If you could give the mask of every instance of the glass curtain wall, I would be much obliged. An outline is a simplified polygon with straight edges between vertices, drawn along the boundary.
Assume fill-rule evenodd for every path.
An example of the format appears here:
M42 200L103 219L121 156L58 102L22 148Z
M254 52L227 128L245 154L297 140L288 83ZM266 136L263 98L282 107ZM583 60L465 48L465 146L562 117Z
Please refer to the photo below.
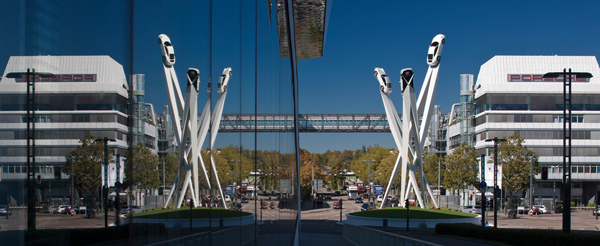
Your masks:
M207 243L214 245L294 245L299 218L298 195L297 141L292 122L281 130L256 130L262 115L281 115L293 120L294 110L294 76L288 34L280 30L292 30L287 20L287 1L96 1L52 0L14 1L0 0L0 67L4 68L0 82L0 169L0 205L7 205L13 210L0 230L0 240L10 245L39 244L53 240L58 245L80 245L109 243L162 245L186 242ZM41 103L30 107L37 116L27 117L27 78L36 80L35 92ZM29 161L35 172L28 182L27 121L35 122L35 128L30 131L32 143ZM145 78L144 87L131 87L133 75ZM28 77L22 74L28 69L46 73ZM144 105L137 105L134 116L132 106L141 94ZM157 140L166 152L159 158ZM198 84L187 79L196 77L191 68L198 73ZM172 118L173 111L178 111L180 118Z

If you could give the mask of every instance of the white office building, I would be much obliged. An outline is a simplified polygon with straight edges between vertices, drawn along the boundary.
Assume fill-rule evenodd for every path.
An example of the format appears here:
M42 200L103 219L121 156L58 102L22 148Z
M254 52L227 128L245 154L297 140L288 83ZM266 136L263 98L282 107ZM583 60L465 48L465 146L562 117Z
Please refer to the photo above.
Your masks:
M127 148L128 122L128 83L122 65L108 56L21 56L10 57L0 82L0 166L2 178L0 189L8 193L9 201L20 205L24 203L23 190L27 175L26 170L27 159L26 148L26 97L27 87L26 78L7 78L8 73L26 72L31 67L37 72L48 72L54 74L49 78L36 78L35 87L36 114L35 119L36 168L35 173L40 176L41 181L36 190L37 201L50 201L50 199L68 199L70 195L70 186L69 177L60 172L66 161L65 156L71 150L80 146L79 140L88 132L98 138L109 138L117 141L108 143L109 147L115 150L109 154L113 156L119 154L123 165ZM156 148L156 128L150 120L146 120L145 126L146 146Z
M563 159L563 87L562 78L543 78L542 75L549 72L562 72L564 68L571 68L573 72L589 72L595 77L589 78L572 78L572 199L576 202L576 206L594 202L600 186L600 70L596 57L590 56L495 56L481 66L475 86L475 148L481 153L489 154L486 150L493 150L493 143L484 140L496 137L500 138L509 136L516 132L525 139L525 145L538 154L541 165L549 168L549 179L543 182L540 175L536 176L536 184L534 188L534 199L548 200L559 196L563 173L562 167Z

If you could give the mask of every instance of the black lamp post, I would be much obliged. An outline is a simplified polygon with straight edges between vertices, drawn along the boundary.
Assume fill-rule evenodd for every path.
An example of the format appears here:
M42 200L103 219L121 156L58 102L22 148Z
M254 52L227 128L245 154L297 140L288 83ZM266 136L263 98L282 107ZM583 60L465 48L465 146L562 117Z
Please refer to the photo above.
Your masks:
M109 187L108 182L108 141L115 142L117 141L113 139L107 139L109 138L105 137L102 139L97 139L93 142L103 142L104 148L104 177L105 183L102 189L104 203L103 208L104 206L105 227L106 229L108 226L108 191Z
M570 233L571 221L570 205L571 201L571 140L572 106L571 108L572 81L573 75L578 79L587 79L593 77L592 74L585 72L572 72L570 68L567 73L566 67L561 74L561 72L555 72L547 73L542 76L545 78L557 78L562 76L563 84L563 164L563 180L561 190L563 205L563 233Z
M488 142L493 141L494 143L494 200L493 204L494 214L494 228L497 228L497 200L498 189L497 180L497 154L498 156L497 150L498 142L504 142L507 140L505 139L500 139L497 137L492 138L494 139L487 139L484 141Z
M35 80L36 76L43 78L48 78L54 75L50 73L36 72L34 68L28 69L26 73L18 72L8 73L6 77L9 78L14 78L18 82L23 82L23 76L27 84L26 104L27 116L27 129L26 133L27 145L27 219L27 228L30 233L36 230L35 199L35 112L36 108L35 99Z

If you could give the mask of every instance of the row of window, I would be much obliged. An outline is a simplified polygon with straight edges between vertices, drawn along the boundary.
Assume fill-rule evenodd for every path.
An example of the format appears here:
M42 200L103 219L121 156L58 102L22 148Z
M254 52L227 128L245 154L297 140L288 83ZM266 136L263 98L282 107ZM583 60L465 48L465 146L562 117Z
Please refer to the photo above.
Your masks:
M126 141L127 135L121 132L111 131L94 131L72 130L35 130L35 139L82 139L87 132L98 138L102 138L106 137L110 139L115 139L119 140ZM10 140L14 139L18 140L22 140L26 139L26 131L18 130L14 131L0 131L0 139L6 139Z
M490 110L531 110L535 111L540 110L561 110L565 107L563 105L564 99L563 95L558 93L554 94L493 94L489 93L477 99L476 106L477 113L479 113ZM576 94L571 97L572 102L571 109L578 111L600 111L600 95L596 94Z
M571 168L571 173L600 173L600 166L598 165L572 165ZM561 166L552 166L549 168L549 172L557 174L562 173L563 173L563 167Z
M117 110L127 114L127 99L124 97L115 93L109 94L104 93L102 94L36 94L36 110L58 111L81 110ZM0 98L0 111L26 111L25 94L5 95Z
M85 122L115 122L115 118L118 123L123 125L127 125L127 118L123 116L112 114L36 114L33 122L40 123L62 123ZM0 123L27 123L27 118L25 114L5 115L3 114L0 118Z
M35 147L35 156L66 156L73 148L48 147L47 147ZM0 147L0 156L22 157L27 155L27 147Z
M2 165L1 167L2 173L27 173L27 167L24 165ZM42 174L52 174L53 172L53 166L38 166L34 168L35 172L35 173Z
M494 123L494 122L501 123L530 123L534 122L539 123L563 123L563 114L490 114L480 117L476 118L475 123L476 126L483 124L487 122ZM585 115L586 123L596 123L600 122L600 115ZM584 123L584 115L580 114L573 114L571 120L572 123Z
M534 147L532 148L528 148L536 152L539 156L564 156L563 147L544 147L536 148L538 147ZM571 151L571 155L575 157L576 156L597 156L600 152L600 148L596 147L572 147Z
M483 132L478 134L478 138L480 141L496 137L501 138L507 137L512 135L516 132L521 138L528 139L564 139L563 130L510 130L508 131L491 131ZM571 132L571 139L575 140L579 140L600 139L600 131L589 131L577 130Z

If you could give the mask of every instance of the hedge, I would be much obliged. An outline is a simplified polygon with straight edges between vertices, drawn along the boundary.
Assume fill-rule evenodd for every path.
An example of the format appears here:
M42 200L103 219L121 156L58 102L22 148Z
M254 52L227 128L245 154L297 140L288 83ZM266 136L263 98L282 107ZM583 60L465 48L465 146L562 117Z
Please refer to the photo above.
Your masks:
M437 223L435 230L436 234L451 235L488 240L514 245L558 245L562 246L569 245L597 245L600 240L600 234L564 233L561 231L529 229L514 229L484 228L475 224L463 223Z

